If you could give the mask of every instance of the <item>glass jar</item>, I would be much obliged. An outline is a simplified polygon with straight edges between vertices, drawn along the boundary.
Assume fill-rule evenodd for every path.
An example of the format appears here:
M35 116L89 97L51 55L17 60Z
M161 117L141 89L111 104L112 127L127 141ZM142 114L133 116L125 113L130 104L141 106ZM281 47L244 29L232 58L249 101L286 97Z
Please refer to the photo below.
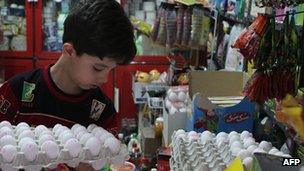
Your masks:
M162 137L163 123L163 118L162 117L158 117L155 122L154 129L155 133L155 137L159 138Z

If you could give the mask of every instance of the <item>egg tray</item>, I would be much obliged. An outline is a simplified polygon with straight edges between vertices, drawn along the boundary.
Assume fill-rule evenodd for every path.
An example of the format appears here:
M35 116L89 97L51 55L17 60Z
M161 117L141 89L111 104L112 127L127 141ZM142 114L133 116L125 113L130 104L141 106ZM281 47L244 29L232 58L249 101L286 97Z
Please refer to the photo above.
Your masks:
M129 156L126 145L122 144L120 145L120 149L119 153L114 155L109 148L102 145L100 151L98 155L94 156L88 148L81 144L81 150L77 157L72 157L67 149L65 149L63 144L58 140L58 137L54 136L56 142L59 148L59 153L57 158L53 159L49 158L43 150L42 152L38 144L39 151L34 161L29 161L25 156L24 152L20 151L21 146L16 146L17 150L17 153L12 162L5 162L1 153L0 154L0 167L2 171L17 171L21 169L32 171L39 171L44 168L47 169L55 169L59 163L64 163L73 168L77 167L80 162L90 164L95 170L99 170L103 168L107 164L123 164ZM38 135L35 134L35 138L34 140L37 145L38 143ZM16 132L16 126L11 126L14 133ZM30 126L30 130L34 132L34 128ZM17 145L19 141L15 134L15 138L17 141ZM51 131L53 129L48 129Z
M78 157L74 158L70 156L69 151L60 146L60 151L58 157L55 159L49 159L45 152L39 151L37 156L34 161L28 161L25 157L24 153L19 151L16 156L13 162L9 163L5 163L1 154L0 155L0 165L3 171L10 170L16 170L22 169L32 171L39 171L43 168L47 168L52 169L56 168L59 163L64 163L73 168L77 167L79 164L81 162L90 164L95 170L99 170L106 164L121 164L124 162L128 155L125 145L120 148L124 149L117 155L112 157L106 153L110 153L106 147L98 156L93 157L91 153L88 148L83 148Z
M211 143L204 144L200 144L198 140L187 141L186 139L181 139L175 143L171 144L173 145L172 156L170 160L170 166L171 170L177 171L181 170L206 171L214 170L215 169L219 171L224 171L225 168L232 158L230 153L227 153L225 157L220 155L217 148Z
M254 152L252 151L250 152L250 156L244 156L240 155L234 151L231 150L232 146L227 139L221 142L218 142L215 134L210 134L210 139L204 137L201 133L197 133L198 137L194 138L190 136L189 139L189 133L185 133L185 134L181 136L176 134L176 130L172 136L172 155L170 159L170 166L171 170L176 171L188 170L201 171L209 171L213 170L220 171L224 170L230 163L233 160L237 157L240 157L242 160L247 157L252 157ZM255 142L251 145L259 146L259 143ZM282 153L284 157L288 157L288 155ZM271 150L265 152L271 154ZM245 146L244 149L249 150ZM275 149L274 147L271 149Z

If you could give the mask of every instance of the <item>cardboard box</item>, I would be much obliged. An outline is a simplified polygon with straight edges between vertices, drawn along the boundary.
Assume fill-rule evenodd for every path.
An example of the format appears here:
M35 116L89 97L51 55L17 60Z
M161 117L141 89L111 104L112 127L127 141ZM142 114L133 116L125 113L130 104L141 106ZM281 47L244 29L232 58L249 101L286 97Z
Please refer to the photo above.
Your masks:
M164 121L164 125L162 133L163 135L164 144L167 148L170 145L171 141L171 139L173 132L179 129L186 129L187 117L187 113L182 113L178 112L173 115L168 114L166 110L165 109L163 115Z
M149 128L143 128L140 130L140 134L141 136L140 140L142 151L144 155L149 157L150 156L155 156L158 148L162 146L162 142L161 138L156 138L155 135L154 129L151 127L147 127Z
M202 96L210 97L219 96L240 96L249 78L248 74L240 72L218 71L193 71L190 73L189 88L189 93L192 98L195 93L201 93Z

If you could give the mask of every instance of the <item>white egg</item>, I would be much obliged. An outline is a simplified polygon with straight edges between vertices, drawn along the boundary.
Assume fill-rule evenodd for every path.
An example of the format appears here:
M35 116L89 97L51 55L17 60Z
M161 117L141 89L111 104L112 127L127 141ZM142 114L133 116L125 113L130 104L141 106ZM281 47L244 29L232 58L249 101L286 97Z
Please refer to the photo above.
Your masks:
M94 135L97 137L99 137L103 135L103 134L110 133L108 131L104 130L98 130Z
M172 104L170 100L166 99L165 102L165 106L168 110L169 109L172 107Z
M58 139L59 140L64 136L66 135L64 134L73 134L71 130L65 130L59 134Z
M193 131L190 131L187 136L189 137L192 136L197 136L197 132Z
M71 127L71 131L74 132L76 128L83 126L79 124L75 124Z
M251 170L253 161L253 158L251 157L247 157L242 161L244 162L242 162L246 169L247 170Z
M93 132L91 131L96 127L98 126L95 124L90 124L87 128L88 133L89 132Z
M230 137L236 135L239 136L239 135L236 131L232 131L228 134L228 138L232 138Z
M236 141L241 141L239 136L237 135L232 135L231 137L230 135L229 142L231 144Z
M18 143L18 147L19 145L20 147L26 143L28 142L32 142L35 143L35 140L29 137L25 137L21 139L20 139Z
M76 137L79 141L83 135L87 133L88 133L90 132L82 131L80 132L76 135Z
M52 129L55 134L56 130L60 128L61 127L63 126L61 124L57 124L52 128L54 129Z
M182 91L179 92L177 97L179 101L185 101L186 99L186 93Z
M70 139L65 143L64 148L68 150L70 155L70 156L74 158L78 156L81 151L81 145L77 139L76 138L72 138Z
M33 142L29 141L27 142L25 142L21 147L20 151L23 152L24 152L25 158L29 161L31 162L35 160L39 150L37 144Z
M67 133L65 134L61 137L58 139L61 143L61 144L65 144L66 142L67 141L72 138L75 138L74 134L70 133Z
M181 134L185 134L185 131L182 129L180 129L175 132L175 136L177 136Z
M247 149L247 151L251 153L251 155L253 151L259 147L255 145L250 145Z
M95 135L98 131L103 131L104 129L103 128L98 126L99 127L95 127L92 131L91 133Z
M266 141L262 141L261 143L260 141L259 147L263 149L263 150L267 152L272 148L272 144L271 143Z
M97 156L99 153L101 149L101 143L99 139L95 137L91 137L86 141L85 146L86 147L87 147L93 156Z
M76 128L73 133L76 135L80 132L82 131L86 131L87 133L87 129L83 126L80 126Z
M217 139L221 137L228 138L228 134L224 132L219 132L216 136Z
M174 102L178 100L178 95L174 92L173 91L168 94L168 99L172 102Z
M25 137L29 137L33 139L35 139L35 134L30 130L25 130L19 134L18 138L21 139Z
M263 151L263 149L259 147L255 149L252 153L252 154L257 153L266 153L264 149Z
M85 144L86 142L89 138L95 136L91 133L86 133L81 137L80 142L81 144Z
M186 134L181 134L177 135L176 139L179 140L177 139L182 139L186 138Z
M16 140L13 136L9 135L6 135L0 138L0 146L2 147L6 145L10 145L8 144L16 146L17 144Z
M231 152L233 156L237 156L237 155L242 149L237 147L232 149L231 148Z
M12 126L10 122L6 121L2 121L1 123L0 121L0 128L5 126L11 128L12 128Z
M63 127L60 127L56 130L54 135L56 136L54 137L58 137L62 132L66 130L71 130L67 127L65 126L61 126Z
M240 135L241 140L245 140L244 139L252 136L252 134L247 131L243 131Z
M183 107L179 109L179 112L184 113L188 112L186 111L188 110L184 107Z
M17 124L16 129L20 128L21 127L28 127L29 128L30 127L27 123L23 122L19 122L21 123Z
M16 129L16 135L18 136L23 132L27 130L31 130L30 129L29 127L18 127L20 128Z
M14 159L17 153L17 149L16 146L9 144L4 146L3 146L0 151L1 155L2 153L2 157L4 161L4 162L9 163L11 163Z
M43 134L45 135L40 136L38 141L39 143L39 145L41 145L46 141L50 140L55 141L55 138L51 135L47 134Z
M113 154L118 154L120 150L120 144L121 142L117 139L113 137L110 137L106 139L104 143L104 146L109 148Z
M188 139L190 141L194 141L199 139L199 136L189 136ZM207 141L206 139L202 139L202 142Z
M54 136L53 132L49 130L46 130L42 132L39 134L39 137L43 135L48 134Z
M104 144L105 140L111 137L114 137L114 135L110 133L106 133L101 136L99 138L101 142L101 144Z
M15 136L13 130L8 127L2 127L0 130L0 138L6 135L8 135Z
M270 154L275 155L278 151L279 153L279 150L275 148L271 148L273 149L269 150L268 154Z
M57 157L59 153L59 147L54 141L48 140L44 142L41 146L41 151L44 151L49 158L52 159L58 158Z
M243 141L245 149L246 148L247 148L252 145L255 145L255 141L252 139L248 138Z
M173 105L169 110L169 114L172 115L176 113L177 111L178 113L177 107L176 109Z
M39 135L44 131L48 130L48 128L46 126L42 125L38 125L34 130L35 134L38 135Z
M231 144L230 149L237 148L242 148L243 146L241 142L239 141L235 141Z
M242 150L238 152L237 156L243 160L248 157L251 157L251 153L246 150L242 149Z

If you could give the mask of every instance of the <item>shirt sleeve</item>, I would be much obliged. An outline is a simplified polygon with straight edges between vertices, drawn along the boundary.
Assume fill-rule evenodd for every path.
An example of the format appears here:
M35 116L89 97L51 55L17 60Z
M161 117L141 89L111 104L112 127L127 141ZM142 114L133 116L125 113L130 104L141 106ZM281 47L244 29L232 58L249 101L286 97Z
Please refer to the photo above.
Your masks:
M0 88L0 119L1 121L6 120L12 122L13 122L14 117L19 109L19 106L17 98L9 82L5 82Z

